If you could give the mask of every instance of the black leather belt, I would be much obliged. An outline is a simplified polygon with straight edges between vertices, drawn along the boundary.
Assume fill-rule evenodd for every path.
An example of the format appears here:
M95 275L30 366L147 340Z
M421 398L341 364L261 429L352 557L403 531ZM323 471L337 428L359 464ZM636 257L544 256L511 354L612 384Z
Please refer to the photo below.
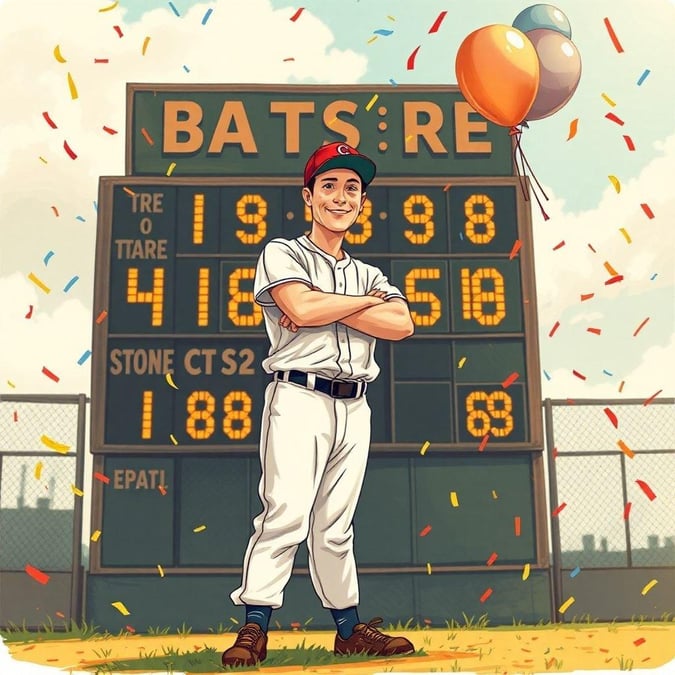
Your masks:
M315 390L337 399L348 399L357 398L365 394L367 387L367 383L360 381L349 381L324 378L314 374L310 374L295 370L289 371L276 371L274 374L274 379L280 381L291 382L310 389Z

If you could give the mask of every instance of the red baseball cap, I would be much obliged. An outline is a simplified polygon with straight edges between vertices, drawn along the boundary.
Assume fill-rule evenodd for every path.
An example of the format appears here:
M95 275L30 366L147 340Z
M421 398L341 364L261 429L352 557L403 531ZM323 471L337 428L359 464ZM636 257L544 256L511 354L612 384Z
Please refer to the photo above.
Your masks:
M351 169L359 175L365 185L369 184L374 178L376 171L376 166L374 162L364 155L360 154L356 149L343 142L334 142L321 146L309 157L304 170L304 183L306 187L313 177L332 168L340 168Z

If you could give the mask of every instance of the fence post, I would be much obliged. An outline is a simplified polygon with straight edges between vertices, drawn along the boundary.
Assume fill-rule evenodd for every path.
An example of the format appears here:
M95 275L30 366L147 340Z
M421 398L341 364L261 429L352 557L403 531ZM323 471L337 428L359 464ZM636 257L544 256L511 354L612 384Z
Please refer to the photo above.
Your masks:
M559 617L557 609L562 604L562 562L560 536L559 521L549 514L549 519L551 530L552 554L552 600L553 604L552 613L552 619L553 623L563 622L563 618ZM555 453L555 440L553 424L552 403L550 398L545 398L544 403L545 435L549 472L549 498L551 511L555 511L558 505L558 495Z
M75 496L73 523L71 594L71 623L73 619L78 625L82 625L82 585L83 581L82 570L82 558L81 554L82 540L83 498ZM78 405L76 441L76 460L75 483L77 487L82 488L84 483L84 464L86 421L86 410L87 398L85 394L78 394Z
M624 518L624 522L626 542L626 559L628 568L632 568L632 550L630 530L629 518ZM621 452L620 457L621 474L622 488L622 492L624 507L624 509L628 499L627 494L626 469L626 461L625 454Z

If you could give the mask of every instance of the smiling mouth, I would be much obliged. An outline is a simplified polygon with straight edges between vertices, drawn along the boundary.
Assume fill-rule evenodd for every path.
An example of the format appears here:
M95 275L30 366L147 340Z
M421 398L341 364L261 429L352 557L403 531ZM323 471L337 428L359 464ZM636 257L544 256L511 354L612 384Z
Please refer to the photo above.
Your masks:
M330 213L342 215L347 214L351 212L351 209L346 210L342 209L325 209Z

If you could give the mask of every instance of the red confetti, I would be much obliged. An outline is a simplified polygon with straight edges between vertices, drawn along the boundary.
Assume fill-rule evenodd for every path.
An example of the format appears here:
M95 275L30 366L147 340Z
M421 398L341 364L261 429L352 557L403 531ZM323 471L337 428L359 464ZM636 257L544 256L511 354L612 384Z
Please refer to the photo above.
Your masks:
M446 192L451 188L452 184L451 182L449 183L448 183L443 187L443 191Z
M42 373L51 379L56 382L59 382L59 377L52 372L47 368L43 366L42 371Z
M642 209L649 219L653 219L655 217L653 212L649 206L645 203L641 203L640 205Z
M565 245L565 241L563 240L554 246L552 250L554 250L554 251L559 249Z
M301 627L301 623L299 622L291 622L291 624L290 624L293 629L298 629Z
M567 506L566 502L562 502L552 513L553 518L554 517L559 515L563 509Z
M554 459L557 458L558 454L558 450L557 447L554 447L553 450L553 457Z
M110 478L99 472L95 472L93 475L95 479L96 479L106 484L110 484Z
M594 253L598 252L594 249L594 247L589 243L587 244L590 250Z
M64 146L63 146L66 152L73 160L77 158L77 156L75 152L71 149L67 141L64 140Z
M125 628L126 631L130 633L134 633L137 631L130 625L126 625Z
M628 520L632 505L632 502L627 502L625 505L623 514L623 518L624 520Z
M661 390L663 389L659 390L643 402L643 406L646 406L650 404L663 390Z
M510 260L514 258L515 258L522 245L522 243L520 239L516 239L510 252L509 257Z
M594 293L591 293L587 294L582 294L581 297L581 301L585 301L590 299L594 297Z
M502 387L505 389L509 387L512 384L518 379L519 375L517 372L512 372L502 383Z
M303 11L304 9L304 7L302 7L298 9L292 17L290 17L290 21L291 21L295 22L299 17Z
M65 618L65 614L59 611L57 611L56 613L55 611L55 616L59 618Z
M519 516L514 516L514 533L516 537L522 536L521 535L521 517Z
M489 587L488 587L481 596L480 598L480 602L483 603L490 597L493 591L493 589Z
M488 559L486 563L487 566L490 566L494 564L498 557L498 554L495 552L493 552Z
M51 206L51 208L55 214L56 217L59 217L59 213L57 207L55 206Z
M141 133L148 144L152 146L154 145L154 141L150 135L144 127L142 128L141 129Z
M158 488L158 489L162 495L163 496L164 496L168 493L167 492L163 485L159 485Z
M635 646L639 646L645 643L647 639L643 638L639 638L635 640L634 643Z
M655 494L648 484L644 481L637 479L636 482L651 502L656 498Z
M33 305L29 305L29 309L26 315L25 314L25 319L29 319L32 317L33 309Z
M41 571L35 567L29 564L25 565L25 572L35 580L40 583L44 585L48 583L50 577L45 573Z
M623 389L625 383L626 382L622 380L619 386L619 390L618 388L619 393L621 393Z
M572 370L573 375L574 375L580 379L582 380L586 380L586 376L575 370Z
M549 337L552 337L560 326L560 322L558 321L557 320L549 333Z
M624 50L618 39L610 22L609 18L605 17L604 22L605 25L610 38L617 52L622 53Z
M609 408L607 407L603 409L605 413L614 427L618 429L618 421L617 417L613 411Z
M18 422L18 415L17 411L14 411L13 414L13 420L14 422Z
M483 436L483 437L479 445L478 450L480 452L484 451L485 448L487 444L490 434L488 433Z
M627 145L629 151L635 151L635 146L632 139L629 135L623 135L623 137Z
M574 118L570 123L570 125L568 137L566 140L568 141L575 137L576 133L577 134L579 118Z
M623 275L615 275L604 282L606 286L607 285L610 285L621 281L624 279Z
M419 536L422 537L426 536L431 530L432 529L431 525L427 525L420 531Z
M588 327L586 331L597 335L601 335L601 329L599 328L592 327Z
M120 38L124 37L123 36L123 33L120 27L121 26L115 25L113 27L114 29L117 33Z
M424 622L427 625L431 625L432 623L432 621L430 619L426 618L425 617Z
M289 58L284 58L283 61L286 62L295 61L295 58L293 57L287 57Z
M637 336L637 335L650 319L650 317L646 317L642 322L636 329L633 334L633 337Z
M434 33L438 31L441 24L447 13L447 11L441 11L431 27L428 32L430 34Z
M49 125L51 127L55 129L58 127L50 117L48 112L44 111L42 114L45 120Z
M109 59L107 58L95 58L94 61L94 63L109 63Z
M97 317L95 321L96 324L100 324L104 321L108 314L106 310L103 310Z
M407 70L413 70L415 66L415 59L418 52L421 46L422 45L418 45L413 51L410 55L407 60Z
M610 112L605 115L605 116L608 120L612 121L622 126L624 125L624 121L614 114Z
M115 130L109 127L105 126L102 126L103 130L112 135L119 133Z

